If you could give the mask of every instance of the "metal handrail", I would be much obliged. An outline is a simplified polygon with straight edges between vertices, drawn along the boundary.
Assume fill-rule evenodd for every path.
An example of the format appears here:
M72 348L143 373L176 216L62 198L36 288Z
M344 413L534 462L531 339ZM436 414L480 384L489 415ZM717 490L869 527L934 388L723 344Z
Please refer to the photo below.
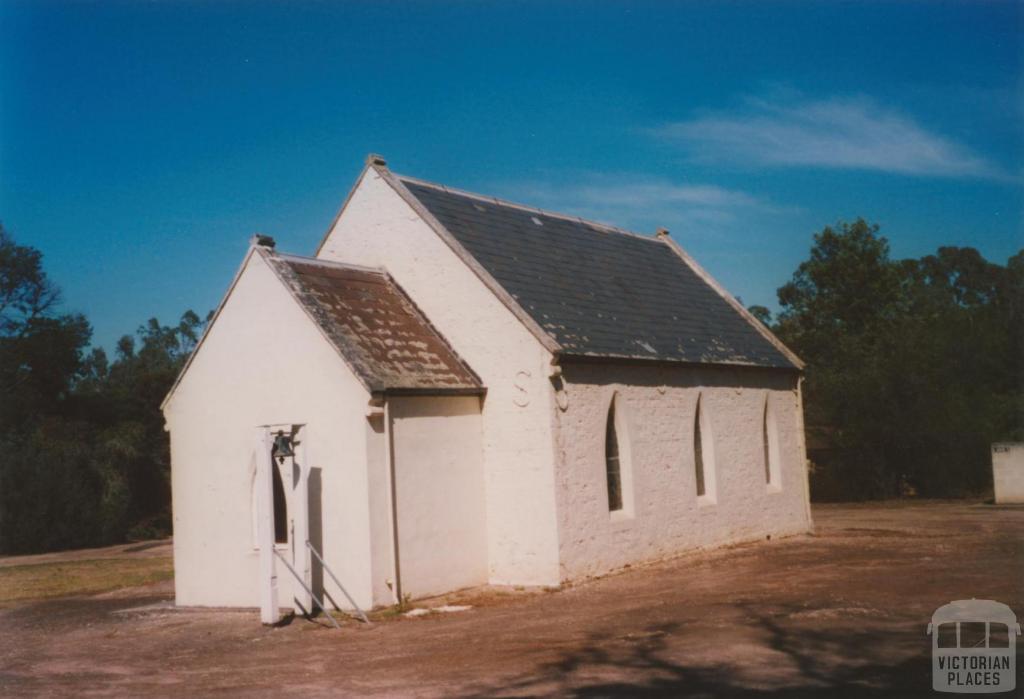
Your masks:
M337 578L331 569L326 563L323 558L311 542L307 540L306 545L315 556L320 563L354 608L364 623L371 624L367 617Z
M302 578L280 552L275 549L272 551L279 558L298 581L303 588L310 596L312 600L323 612L331 621L334 626L340 630L341 628L337 621L324 607L312 591L306 584Z

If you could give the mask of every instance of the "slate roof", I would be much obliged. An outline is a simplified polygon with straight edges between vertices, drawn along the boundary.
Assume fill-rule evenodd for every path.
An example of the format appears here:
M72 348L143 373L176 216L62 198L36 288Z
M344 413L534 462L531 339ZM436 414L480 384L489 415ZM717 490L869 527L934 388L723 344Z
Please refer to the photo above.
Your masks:
M346 361L370 392L483 393L483 387L477 376L460 358L400 287L384 271L265 251L261 251L264 258Z
M714 288L665 241L566 216L545 212L397 175L401 183L556 343L561 356L635 359L737 365L793 369L800 368Z

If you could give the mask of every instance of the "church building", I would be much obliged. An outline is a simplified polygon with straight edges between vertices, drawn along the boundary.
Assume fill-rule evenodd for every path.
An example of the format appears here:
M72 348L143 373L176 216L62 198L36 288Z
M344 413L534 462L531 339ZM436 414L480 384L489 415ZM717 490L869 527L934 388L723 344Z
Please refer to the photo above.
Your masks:
M479 585L554 586L698 548L797 534L811 529L801 396L802 362L717 283L665 230L650 237L397 174L372 155L312 258L280 252L268 236L256 236L202 339L163 404L171 445L176 599L179 605L261 607L272 622L281 606L307 610L329 598L344 608L370 608Z

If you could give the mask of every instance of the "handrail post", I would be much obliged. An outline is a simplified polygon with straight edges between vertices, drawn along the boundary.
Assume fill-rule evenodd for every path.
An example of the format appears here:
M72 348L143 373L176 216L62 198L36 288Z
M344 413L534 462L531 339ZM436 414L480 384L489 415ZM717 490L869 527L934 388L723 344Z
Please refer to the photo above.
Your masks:
M275 549L274 552L287 568L299 582L315 604L319 607L330 620L335 627L340 630L341 628L336 619L329 613L315 596L311 590L302 579L302 578L288 562L286 558Z
M310 541L306 540L306 544L308 548L318 560L323 568L339 588L354 608L364 623L371 624L368 618L344 587L324 560L323 558Z

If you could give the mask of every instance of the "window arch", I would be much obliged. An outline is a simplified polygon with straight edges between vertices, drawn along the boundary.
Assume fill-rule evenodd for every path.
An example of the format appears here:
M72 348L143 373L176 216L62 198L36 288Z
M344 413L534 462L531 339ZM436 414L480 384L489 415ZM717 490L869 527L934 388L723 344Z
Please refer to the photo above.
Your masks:
M780 452L776 420L771 406L770 395L766 393L762 415L762 444L765 482L768 489L774 491L781 489L781 473Z
M693 425L694 463L695 468L696 490L698 496L703 496L706 492L705 473L704 469L702 437L700 426L700 397L698 397Z
M610 405L606 421L605 440L605 453L608 505L610 511L617 511L622 509L622 495L621 468L618 449L618 439L615 427L615 406L613 401Z
M628 438L625 417L617 395L613 395L609 405L605 423L604 458L609 512L614 517L628 517L632 515L632 474Z
M698 394L696 402L693 423L693 449L696 492L699 499L708 503L716 502L715 458L713 437L702 395Z

